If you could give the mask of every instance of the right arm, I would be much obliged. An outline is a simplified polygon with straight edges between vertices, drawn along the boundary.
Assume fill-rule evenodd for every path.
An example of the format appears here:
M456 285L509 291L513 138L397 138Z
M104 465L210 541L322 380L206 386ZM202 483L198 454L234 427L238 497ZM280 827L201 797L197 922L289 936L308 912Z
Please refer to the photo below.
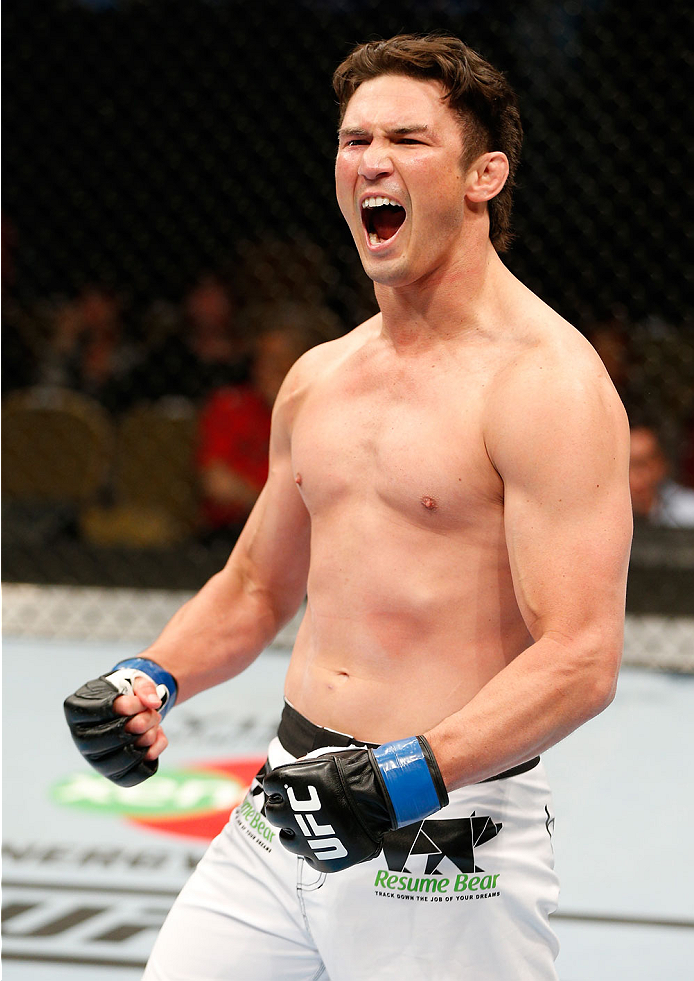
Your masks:
M310 519L293 476L291 457L290 432L299 386L300 361L290 372L281 389L273 411L268 480L224 568L174 615L155 642L141 654L163 666L178 682L178 702L239 674L265 649L283 625L293 617L305 597L310 551ZM129 732L141 734L137 745L148 748L147 759L155 760L167 745L156 710L161 702L151 681L139 678L134 685L135 694L119 696L113 707L121 715L132 716L126 727Z

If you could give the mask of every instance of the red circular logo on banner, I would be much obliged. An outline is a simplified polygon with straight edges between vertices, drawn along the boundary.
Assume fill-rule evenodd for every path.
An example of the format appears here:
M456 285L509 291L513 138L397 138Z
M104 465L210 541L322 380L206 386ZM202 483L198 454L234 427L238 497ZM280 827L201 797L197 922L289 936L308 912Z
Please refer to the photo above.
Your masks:
M231 810L242 801L253 779L265 761L265 757L253 757L203 762L185 766L185 772L194 776L195 772L207 773L227 779L231 785L229 789L232 799L222 808L184 813L157 814L151 815L133 814L127 815L127 820L141 827L164 833L210 841L220 832L228 820Z

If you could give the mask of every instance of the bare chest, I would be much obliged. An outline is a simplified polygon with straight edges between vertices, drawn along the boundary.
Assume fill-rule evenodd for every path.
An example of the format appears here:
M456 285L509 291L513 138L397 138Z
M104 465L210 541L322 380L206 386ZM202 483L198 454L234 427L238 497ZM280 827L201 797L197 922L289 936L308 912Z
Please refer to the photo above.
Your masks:
M349 379L332 379L332 384L317 386L298 414L292 434L292 460L295 477L312 518L347 502L385 506L392 515L442 530L469 525L491 506L498 507L501 497L501 482L486 453L483 434L484 385L479 378L441 377L393 385L350 384Z

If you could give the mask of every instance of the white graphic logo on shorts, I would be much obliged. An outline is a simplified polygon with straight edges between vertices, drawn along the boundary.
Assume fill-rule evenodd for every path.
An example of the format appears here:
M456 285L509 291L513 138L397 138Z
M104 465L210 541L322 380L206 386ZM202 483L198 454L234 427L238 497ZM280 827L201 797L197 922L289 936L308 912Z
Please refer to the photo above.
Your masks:
M333 826L329 824L319 824L313 813L319 811L321 807L321 803L316 787L312 785L308 785L309 798L302 800L297 799L293 788L285 785L290 805L300 829L305 836L309 846L319 859L339 859L348 855L347 850L335 833Z

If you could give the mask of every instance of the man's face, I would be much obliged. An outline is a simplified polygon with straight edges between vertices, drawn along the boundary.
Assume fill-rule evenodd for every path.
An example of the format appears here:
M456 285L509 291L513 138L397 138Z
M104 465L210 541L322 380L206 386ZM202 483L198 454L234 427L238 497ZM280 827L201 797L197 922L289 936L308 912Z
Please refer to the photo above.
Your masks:
M646 427L635 427L631 432L631 446L629 480L634 514L647 517L657 500L659 486L667 474L666 460L654 433Z
M361 84L348 104L340 132L336 168L336 191L339 205L353 235L366 272L375 282L391 286L406 286L429 275L454 256L461 243L465 209L466 175L462 169L463 135L460 122L443 99L444 91L439 82L386 74Z

